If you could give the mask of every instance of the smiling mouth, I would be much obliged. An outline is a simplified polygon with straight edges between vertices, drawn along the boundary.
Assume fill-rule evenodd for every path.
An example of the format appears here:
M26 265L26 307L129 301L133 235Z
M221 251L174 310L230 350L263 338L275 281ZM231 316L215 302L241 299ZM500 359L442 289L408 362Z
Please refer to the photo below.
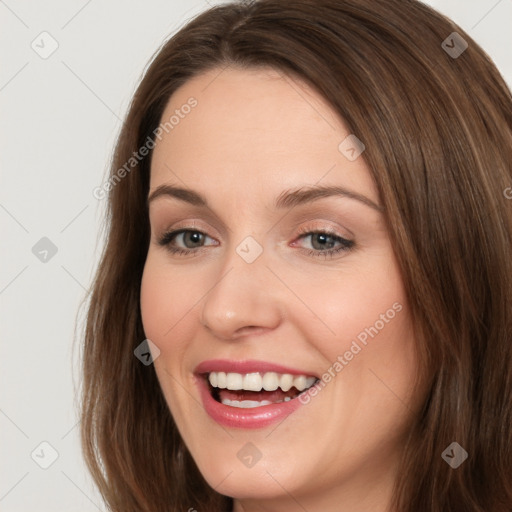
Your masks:
M238 408L253 408L290 401L298 397L317 383L319 379L313 376L284 374L273 372L260 373L256 372L243 374L230 372L210 372L203 375L209 387L210 393L214 400L225 405Z

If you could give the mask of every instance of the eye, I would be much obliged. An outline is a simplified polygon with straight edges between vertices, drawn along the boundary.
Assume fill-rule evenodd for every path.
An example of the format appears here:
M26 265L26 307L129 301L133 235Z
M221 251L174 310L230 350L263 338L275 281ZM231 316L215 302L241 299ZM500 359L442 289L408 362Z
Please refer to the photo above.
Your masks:
M299 236L299 240L310 239L310 244L313 249L304 249L309 256L331 258L343 251L348 251L354 247L355 242L345 238L333 232L320 230L316 231L307 230L303 230ZM214 240L201 231L189 229L182 229L164 233L158 241L159 245L165 247L170 253L181 256L193 255L205 246L206 239ZM218 243L213 243L212 245L218 245Z
M310 245L313 249L306 249L308 255L319 257L330 258L343 251L348 251L354 247L355 243L354 241L345 238L333 232L319 230L317 231L304 231L302 235L298 238L302 240L310 238Z
M199 249L203 247L203 244L206 238L211 238L201 231L185 229L171 231L166 233L158 240L158 244L165 247L169 251L174 254L185 255L196 252ZM177 247L174 245L176 242L184 245L186 247Z

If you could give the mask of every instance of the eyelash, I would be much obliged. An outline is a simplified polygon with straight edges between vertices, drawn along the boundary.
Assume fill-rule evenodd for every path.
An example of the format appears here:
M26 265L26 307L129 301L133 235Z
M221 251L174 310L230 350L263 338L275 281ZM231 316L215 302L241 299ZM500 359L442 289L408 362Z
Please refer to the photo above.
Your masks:
M323 251L312 249L305 249L308 255L316 257L331 258L343 251L349 251L354 247L355 243L353 240L346 239L329 230L309 230L305 229L299 231L299 239L305 238L310 235L324 235L332 238L334 242L338 242L342 245L336 249L330 249ZM170 245L171 243L178 235L190 232L191 233L199 233L204 236L209 236L202 232L196 229L181 229L164 233L158 241L159 245L164 247L173 254L179 256L190 256L204 248L205 247L200 247L193 249L189 249L177 248Z

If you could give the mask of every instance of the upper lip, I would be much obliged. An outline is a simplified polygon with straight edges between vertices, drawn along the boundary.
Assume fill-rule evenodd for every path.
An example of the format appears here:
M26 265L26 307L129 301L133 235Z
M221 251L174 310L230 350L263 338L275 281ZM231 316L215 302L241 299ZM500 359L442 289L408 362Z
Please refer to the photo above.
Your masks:
M274 372L284 374L301 375L318 377L315 373L305 370L288 367L279 364L258 360L242 360L240 361L224 359L216 359L212 360L206 360L197 365L194 371L197 374L203 374L213 372L228 372L244 374L259 372L263 373L270 372Z

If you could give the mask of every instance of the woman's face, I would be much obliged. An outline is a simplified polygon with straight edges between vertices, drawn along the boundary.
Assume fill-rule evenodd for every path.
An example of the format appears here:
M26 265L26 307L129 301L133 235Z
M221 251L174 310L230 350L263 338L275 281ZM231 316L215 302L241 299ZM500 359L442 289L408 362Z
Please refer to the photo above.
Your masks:
M377 192L357 141L321 97L306 85L272 70L214 69L187 82L172 96L161 121L173 118L154 149L151 168L150 201L151 240L142 280L141 307L145 334L161 351L153 362L163 393L184 441L208 483L218 492L235 498L235 509L282 510L332 510L342 498L350 511L377 510L389 497L397 460L414 406L411 393L416 371L412 325L401 277L393 252ZM310 391L304 389L317 379Z

